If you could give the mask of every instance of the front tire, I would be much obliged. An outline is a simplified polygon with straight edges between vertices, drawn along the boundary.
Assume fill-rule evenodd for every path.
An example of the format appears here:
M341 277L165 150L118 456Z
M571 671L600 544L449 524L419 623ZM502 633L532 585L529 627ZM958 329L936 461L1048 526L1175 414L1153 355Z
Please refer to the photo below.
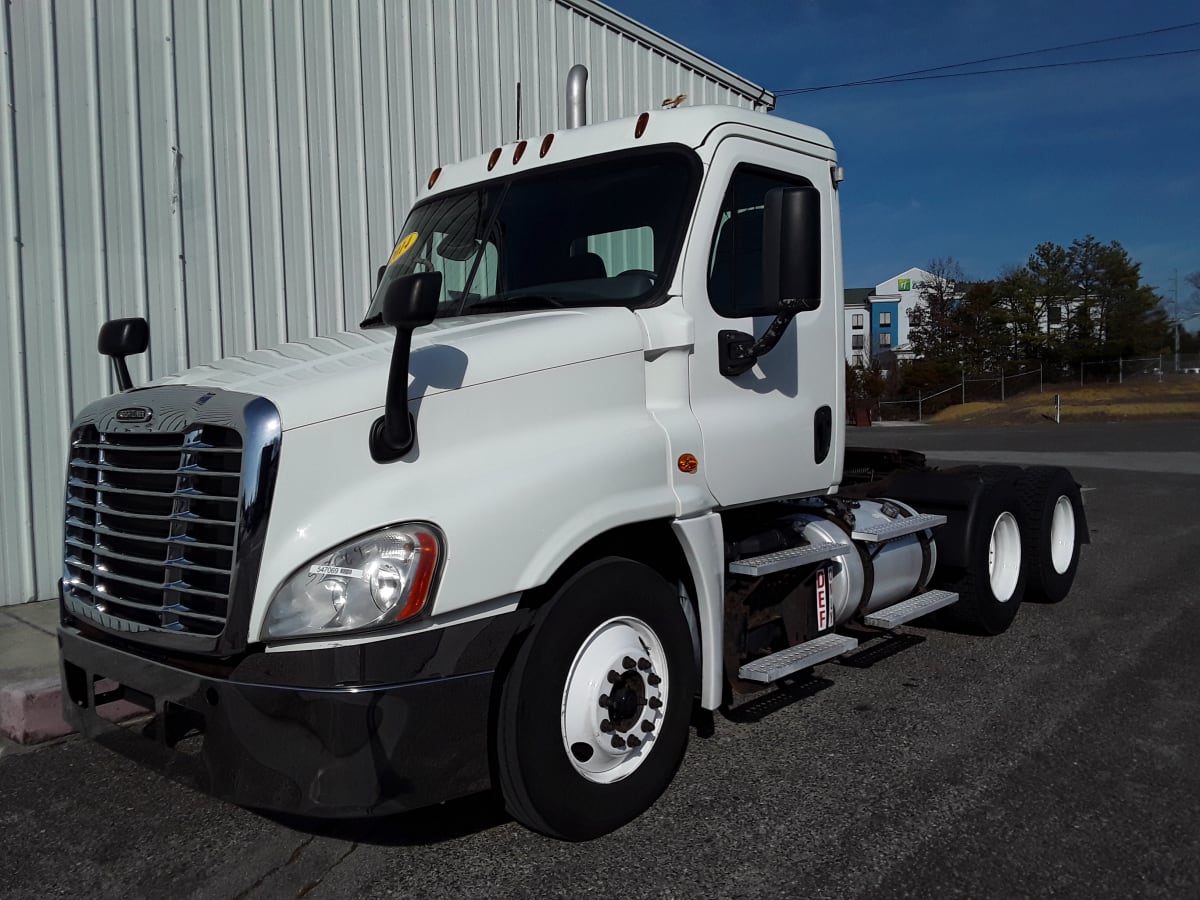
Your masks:
M519 650L502 690L497 721L497 763L499 784L508 811L519 822L546 835L567 840L587 840L613 831L648 809L671 782L686 747L695 680L691 635L675 590L651 568L630 560L612 557L591 563L572 576L536 614L533 627Z

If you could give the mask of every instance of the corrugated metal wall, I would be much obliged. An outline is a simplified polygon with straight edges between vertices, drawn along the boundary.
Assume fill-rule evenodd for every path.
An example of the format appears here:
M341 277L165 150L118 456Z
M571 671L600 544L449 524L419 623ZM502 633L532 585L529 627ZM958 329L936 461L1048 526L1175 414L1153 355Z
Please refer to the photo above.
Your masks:
M376 264L385 261L418 181L439 165L517 138L516 84L522 91L522 137L563 125L565 72L576 61L590 66L589 120L637 114L683 92L694 103L773 104L771 95L592 0L244 0L1 0L0 41L0 280L5 296L0 343L0 605L53 596L59 572L66 430L75 410L114 389L108 365L95 351L98 326L111 317L146 316L152 325L150 352L130 362L135 383L191 365L296 338L354 326L366 305Z

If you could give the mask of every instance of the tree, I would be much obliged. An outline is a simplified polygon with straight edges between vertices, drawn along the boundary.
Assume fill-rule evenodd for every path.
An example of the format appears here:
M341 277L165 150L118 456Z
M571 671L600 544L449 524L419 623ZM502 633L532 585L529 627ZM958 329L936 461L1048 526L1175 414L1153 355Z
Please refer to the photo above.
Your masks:
M909 311L909 339L916 354L920 357L936 360L947 360L961 357L963 342L958 312L959 286L965 279L960 264L951 257L932 259L927 267L930 278L917 283L920 302Z

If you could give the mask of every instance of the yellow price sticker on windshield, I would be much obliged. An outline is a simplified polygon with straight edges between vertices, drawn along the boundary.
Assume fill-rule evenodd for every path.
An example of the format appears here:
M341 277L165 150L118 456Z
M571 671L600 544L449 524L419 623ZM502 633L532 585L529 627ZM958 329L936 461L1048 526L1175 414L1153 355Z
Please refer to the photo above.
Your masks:
M411 232L399 241L394 250L389 260L388 265L392 265L410 249L415 244L418 239L418 232Z

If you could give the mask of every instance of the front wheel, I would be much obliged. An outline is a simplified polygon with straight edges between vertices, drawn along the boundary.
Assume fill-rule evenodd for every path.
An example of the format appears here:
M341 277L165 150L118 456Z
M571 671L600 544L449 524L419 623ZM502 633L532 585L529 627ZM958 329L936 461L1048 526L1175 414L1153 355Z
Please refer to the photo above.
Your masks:
M585 841L616 829L649 808L671 781L686 748L695 677L691 636L676 593L653 569L629 560L609 557L584 567L562 586L536 616L534 626L519 651L502 690L497 726L497 761L500 786L508 811L522 824L555 838Z

